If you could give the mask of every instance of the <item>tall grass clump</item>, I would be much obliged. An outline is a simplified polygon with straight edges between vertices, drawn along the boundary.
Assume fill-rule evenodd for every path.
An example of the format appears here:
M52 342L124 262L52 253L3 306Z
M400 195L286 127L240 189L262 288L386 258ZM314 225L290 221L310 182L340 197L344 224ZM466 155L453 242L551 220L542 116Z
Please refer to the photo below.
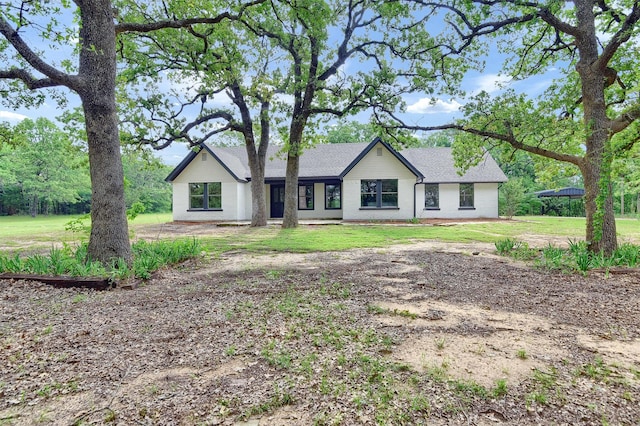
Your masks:
M134 278L149 279L152 273L164 266L177 264L188 259L196 258L201 255L202 247L199 241L195 239L186 239L182 240L148 242L142 241L132 244L133 262L131 266L119 258L109 265L104 265L100 262L89 259L87 249L87 243L82 243L74 247L65 244L62 248L52 248L47 255L37 254L22 257L19 253L11 255L0 253L0 273L18 273L40 275L62 275L90 277L109 277L113 279Z
M534 259L537 255L537 251L529 247L528 243L509 238L495 241L495 246L499 254L512 257L512 258L520 260L530 260Z
M516 248L518 241L514 239L508 238L504 239L502 239L495 242L495 246L499 254L504 255L506 255Z
M608 269L615 266L628 267L638 267L640 263L640 246L627 243L622 244L611 256L606 256L602 253L594 253L590 251L586 242L569 240L567 250L550 244L546 247L540 250L538 254L526 244L509 239L496 242L496 248L500 254L521 260L530 260L535 259L539 266L550 269L559 269L567 271L575 271L585 274L592 269Z

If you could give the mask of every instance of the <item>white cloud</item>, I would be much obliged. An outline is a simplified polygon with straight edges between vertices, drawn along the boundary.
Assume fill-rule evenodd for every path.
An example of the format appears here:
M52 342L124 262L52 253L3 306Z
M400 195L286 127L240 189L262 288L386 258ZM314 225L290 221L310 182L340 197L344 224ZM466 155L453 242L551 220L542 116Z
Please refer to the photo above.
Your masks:
M427 114L450 113L458 112L462 105L460 103L453 99L446 101L440 99L434 100L430 98L422 98L407 107L407 112L414 113Z
M27 116L18 113L7 111L0 111L0 120L15 121L21 121L28 118Z
M504 88L507 84L511 82L511 78L509 77L496 74L485 74L471 79L471 84L473 88L471 92L475 94L484 91L490 94L499 91Z

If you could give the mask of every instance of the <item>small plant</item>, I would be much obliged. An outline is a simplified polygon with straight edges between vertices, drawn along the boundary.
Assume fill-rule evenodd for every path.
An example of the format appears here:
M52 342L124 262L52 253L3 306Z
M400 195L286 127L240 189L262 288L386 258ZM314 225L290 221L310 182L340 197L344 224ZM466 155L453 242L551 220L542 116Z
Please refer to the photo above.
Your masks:
M274 280L276 280L282 277L283 273L283 271L279 270L270 270L265 272L265 276L269 279Z
M548 396L546 392L544 391L536 391L527 395L526 400L526 405L530 407L534 401L536 404L546 405L548 401Z
M436 339L436 348L439 350L443 350L445 346L446 340L444 337L438 337L440 338Z
M112 410L108 408L105 414L104 421L106 423L111 423L116 421L117 420L117 416L115 412L115 411Z
M588 271L591 267L592 261L592 256L590 252L585 248L584 250L580 251L573 252L575 261L578 270L584 273L584 272Z
M73 297L72 302L73 303L75 304L83 302L87 300L87 295L85 294L78 294Z
M519 243L517 240L509 238L504 239L496 241L495 246L499 254L504 255L508 254L509 253L515 249Z
M424 413L429 415L431 408L429 400L422 395L418 395L413 397L410 402L410 406L413 411Z
M562 267L565 262L565 250L550 244L542 250L542 261L545 266L549 268L558 269Z
M507 383L506 379L500 379L496 381L496 385L493 389L492 392L493 396L497 398L500 397L505 396L508 392Z
M392 309L382 307L375 305L368 305L366 310L370 313L381 315L379 314L385 314L393 316L399 316L412 319L412 320L418 318L418 315L405 309L406 310L400 310L396 308Z
M463 395L476 396L484 398L488 395L486 388L472 380L470 381L458 380L454 380L449 382L449 384L453 389L457 393Z
M528 358L528 354L527 354L526 350L522 349L520 349L516 352L516 356L520 359L525 360Z

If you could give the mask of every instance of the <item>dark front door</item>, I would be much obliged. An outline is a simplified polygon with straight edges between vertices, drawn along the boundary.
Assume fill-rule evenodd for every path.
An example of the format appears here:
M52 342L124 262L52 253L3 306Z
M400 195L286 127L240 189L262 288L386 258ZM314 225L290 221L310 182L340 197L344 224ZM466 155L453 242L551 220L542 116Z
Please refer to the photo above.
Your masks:
M282 218L284 211L284 198L285 189L284 184L270 184L270 218Z

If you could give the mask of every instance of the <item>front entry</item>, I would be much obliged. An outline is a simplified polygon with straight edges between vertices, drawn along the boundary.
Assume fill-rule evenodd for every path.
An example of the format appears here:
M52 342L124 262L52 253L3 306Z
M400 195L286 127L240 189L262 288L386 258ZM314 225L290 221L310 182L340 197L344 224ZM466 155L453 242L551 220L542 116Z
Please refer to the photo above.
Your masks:
M284 184L270 184L270 218L282 218L284 211L285 188Z

